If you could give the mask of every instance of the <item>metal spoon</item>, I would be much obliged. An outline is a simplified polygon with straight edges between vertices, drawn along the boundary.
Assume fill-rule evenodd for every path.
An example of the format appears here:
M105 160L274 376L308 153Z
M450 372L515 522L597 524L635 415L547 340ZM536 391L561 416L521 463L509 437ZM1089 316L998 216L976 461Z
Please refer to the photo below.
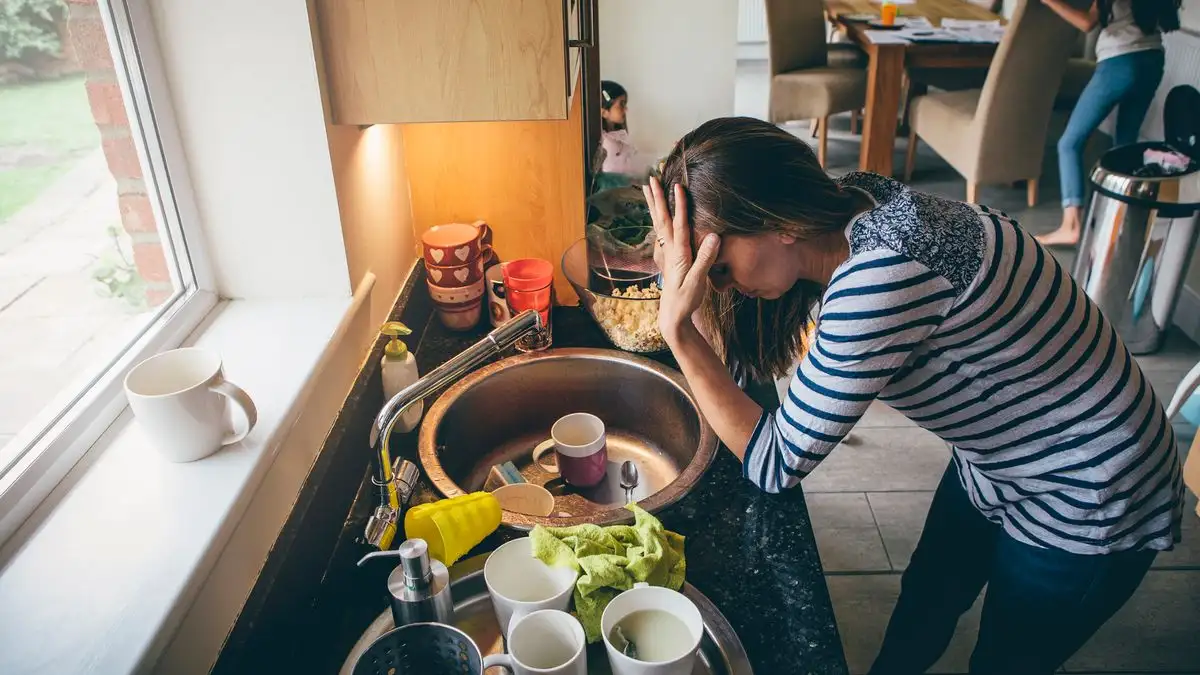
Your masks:
M632 461L627 460L622 463L620 470L621 486L625 491L626 495L627 504L633 502L633 491L637 486L639 482L639 475L637 467Z

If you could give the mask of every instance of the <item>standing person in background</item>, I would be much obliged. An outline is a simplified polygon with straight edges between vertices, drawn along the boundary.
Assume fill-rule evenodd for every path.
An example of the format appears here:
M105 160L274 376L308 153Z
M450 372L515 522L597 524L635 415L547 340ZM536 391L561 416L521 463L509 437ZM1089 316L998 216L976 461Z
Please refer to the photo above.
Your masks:
M1163 75L1165 58L1161 34L1179 29L1179 0L1094 0L1089 9L1078 9L1067 0L1040 0L1047 6L1081 31L1090 32L1098 24L1102 27L1096 43L1097 66L1092 77L1075 106L1063 135L1057 144L1063 209L1062 222L1058 230L1036 238L1044 245L1072 246L1078 243L1081 235L1085 184L1082 154L1088 138L1116 107L1117 111L1114 145L1136 143L1142 123Z
M645 178L647 165L639 159L639 154L630 137L627 119L629 96L624 87L616 82L606 80L601 82L602 115L603 125L601 139L605 155L601 171L605 173Z

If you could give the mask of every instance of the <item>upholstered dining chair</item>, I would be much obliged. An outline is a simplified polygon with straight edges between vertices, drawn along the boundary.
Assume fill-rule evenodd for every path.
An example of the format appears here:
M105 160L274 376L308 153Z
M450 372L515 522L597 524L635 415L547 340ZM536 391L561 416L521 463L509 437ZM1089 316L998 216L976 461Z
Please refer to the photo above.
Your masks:
M867 76L865 55L852 44L827 42L823 3L819 0L765 0L769 50L769 120L776 124L805 119L819 119L818 159L824 167L826 160L829 116L836 113L859 110L865 105Z
M910 109L910 136L904 179L911 180L918 138L922 140L954 167L967 181L967 201L976 202L980 184L1008 184L1027 180L1029 206L1036 205L1048 128L1056 95L1075 42L1075 29L1037 0L1019 0L982 88L931 94L913 99Z

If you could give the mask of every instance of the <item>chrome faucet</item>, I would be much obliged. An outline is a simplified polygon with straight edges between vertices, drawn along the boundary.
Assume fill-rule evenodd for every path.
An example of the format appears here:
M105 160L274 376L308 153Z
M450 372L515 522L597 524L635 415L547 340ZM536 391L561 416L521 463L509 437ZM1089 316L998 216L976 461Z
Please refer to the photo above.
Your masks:
M541 329L544 323L536 310L526 310L493 330L482 339L404 389L387 401L377 415L370 430L369 441L371 449L379 447L380 468L383 480L377 483L383 490L383 502L367 523L366 538L369 543L384 550L389 549L395 534L400 513L411 492L412 485L397 485L396 470L393 466L389 445L389 441L393 428L407 408L480 365L489 358L510 348L522 337ZM406 488L409 494L401 496L401 488ZM408 463L398 459L396 466Z
M481 340L399 392L386 403L376 417L370 433L370 444L373 449L378 445L380 436L386 442L399 418L408 407L423 399L443 386L460 377L489 358L511 347L522 337L542 328L541 316L534 310L526 310L493 330Z

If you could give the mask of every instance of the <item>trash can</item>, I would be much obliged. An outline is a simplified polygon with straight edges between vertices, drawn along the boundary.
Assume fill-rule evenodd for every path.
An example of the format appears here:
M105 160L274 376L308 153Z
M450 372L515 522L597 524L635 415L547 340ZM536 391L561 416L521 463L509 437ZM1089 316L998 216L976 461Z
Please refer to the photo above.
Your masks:
M1197 242L1197 215L1200 211L1200 91L1185 85L1171 89L1164 106L1165 142L1143 142L1113 148L1104 155L1090 175L1094 191L1074 271L1075 279L1111 322L1133 354L1149 354L1161 348ZM1173 154L1186 162L1167 169L1146 160L1157 152Z

